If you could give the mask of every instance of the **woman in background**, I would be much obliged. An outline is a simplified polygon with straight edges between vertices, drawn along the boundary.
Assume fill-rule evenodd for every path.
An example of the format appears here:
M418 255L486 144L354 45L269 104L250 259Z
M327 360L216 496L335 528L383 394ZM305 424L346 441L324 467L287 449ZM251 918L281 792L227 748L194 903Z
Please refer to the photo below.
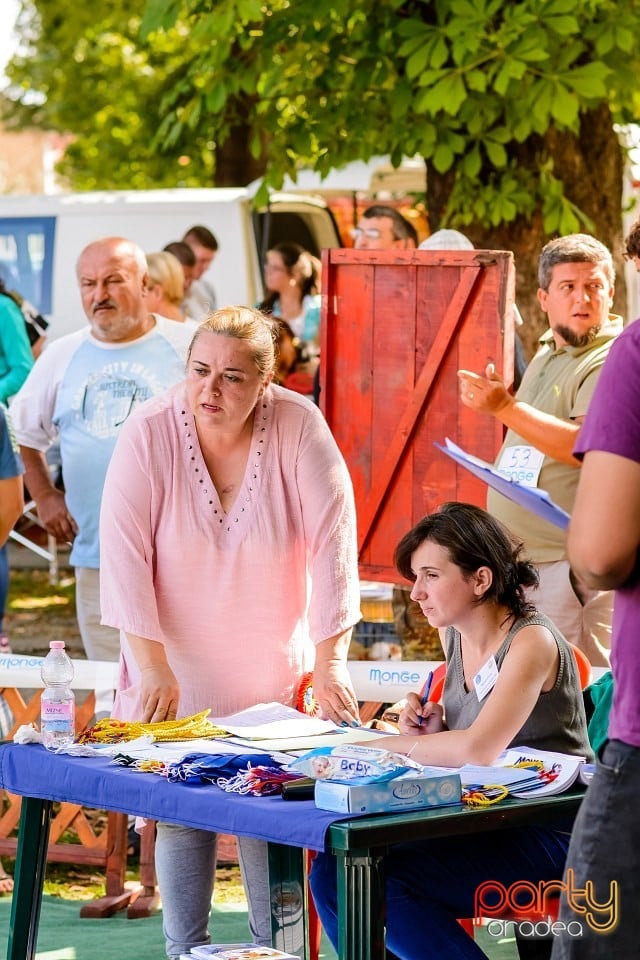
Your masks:
M18 446L12 432L8 415L0 404L0 545L4 548L10 532L24 508L24 497L22 476L24 469L18 450ZM6 737L13 723L10 709L4 698L0 698L0 736ZM11 893L13 889L13 878L8 875L0 862L0 895Z
M31 346L26 330L25 319L18 303L0 278L0 403L6 407L11 399L18 391L26 379L34 362ZM3 623L9 583L9 565L6 544L0 547L0 653L10 653L10 645L4 629Z
M292 361L280 381L289 388L307 395L313 394L313 378L318 365L320 314L320 283L321 267L320 262L297 243L284 242L276 245L267 252L264 267L264 273L267 295L258 308L282 321L279 343L280 355L293 352Z
M149 279L149 285L147 291L147 300L150 311L178 322L189 322L195 330L196 323L188 320L181 306L184 298L184 271L181 263L172 253L164 251L146 254Z

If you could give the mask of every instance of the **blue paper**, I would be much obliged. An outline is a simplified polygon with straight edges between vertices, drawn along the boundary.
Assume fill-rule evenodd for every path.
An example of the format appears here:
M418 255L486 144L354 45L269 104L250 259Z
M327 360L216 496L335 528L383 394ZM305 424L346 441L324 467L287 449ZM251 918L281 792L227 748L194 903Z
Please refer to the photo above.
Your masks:
M529 487L505 477L493 468L489 463L467 453L446 437L444 446L435 442L434 445L444 453L502 495L558 527L566 530L571 516L551 500L547 492L538 488Z

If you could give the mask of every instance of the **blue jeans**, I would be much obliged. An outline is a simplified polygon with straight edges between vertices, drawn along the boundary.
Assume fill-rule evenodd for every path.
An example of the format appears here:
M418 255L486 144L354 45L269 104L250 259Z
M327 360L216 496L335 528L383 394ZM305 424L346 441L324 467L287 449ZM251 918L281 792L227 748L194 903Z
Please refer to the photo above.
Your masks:
M401 844L391 848L384 861L386 900L386 943L388 951L401 960L477 960L485 955L456 920L474 916L476 890L483 881L496 880L507 886L518 881L534 882L561 878L569 842L568 831L531 827ZM310 880L312 892L322 924L336 949L338 942L336 882L336 860L331 854L320 854L314 859Z
M640 820L637 807L640 785L640 749L618 741L609 741L602 749L595 773L577 817L567 859L567 870L573 870L574 890L584 889L587 882L592 885L592 903L603 905L611 899L610 907L599 910L588 910L592 917L575 912L565 896L561 902L560 920L567 924L580 922L581 936L572 936L568 925L567 932L554 939L552 960L569 960L573 958L592 960L635 957L639 955L637 922L639 902L638 890L640 881ZM601 928L608 925L609 920L613 929L606 932Z
M163 913L163 932L165 936L167 957L175 958L188 953L192 947L209 943L208 923L215 876L217 833L166 823L158 823L155 853L155 862ZM238 837L239 862L249 908L249 924L254 941L263 945L271 946L271 912L269 892L267 843L263 841L245 837Z

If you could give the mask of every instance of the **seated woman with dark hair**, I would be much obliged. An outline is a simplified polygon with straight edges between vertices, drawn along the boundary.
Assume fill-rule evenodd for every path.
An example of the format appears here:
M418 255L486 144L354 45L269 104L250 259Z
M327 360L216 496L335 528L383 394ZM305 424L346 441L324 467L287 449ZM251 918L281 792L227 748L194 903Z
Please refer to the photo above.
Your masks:
M525 600L524 588L537 584L536 568L521 557L521 545L513 543L504 528L486 512L469 504L449 503L419 522L399 543L394 561L399 572L414 583L411 594L431 624L441 630L447 665L442 705L422 702L416 693L410 693L400 719L400 735L376 740L376 746L406 753L424 765L491 764L506 747L520 745L591 757L577 667L571 649L552 623ZM550 826L524 827L477 835L411 842L392 847L385 859L387 916L386 941L391 954L402 960L424 960L425 955L441 958L476 958L485 956L456 920L474 915L475 892L480 884L490 879L502 884L561 879L570 837L571 823L560 821ZM333 856L323 854L315 858L310 882L321 920L333 943L337 945L336 866Z

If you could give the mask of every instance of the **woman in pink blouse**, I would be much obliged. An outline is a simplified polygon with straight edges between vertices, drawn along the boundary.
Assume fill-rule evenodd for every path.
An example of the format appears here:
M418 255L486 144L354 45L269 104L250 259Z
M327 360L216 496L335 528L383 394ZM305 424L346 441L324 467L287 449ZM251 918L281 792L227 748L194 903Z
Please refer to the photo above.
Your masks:
M358 724L358 708L345 663L351 628L360 619L355 514L352 488L344 462L320 411L307 398L272 384L278 323L248 307L230 307L213 313L197 330L188 355L186 382L141 406L124 423L106 478L101 520L102 621L121 630L121 671L114 716L159 722L210 708L219 717L260 702L278 701L293 705L301 675L313 664L315 693L327 717L339 724ZM156 845L156 864L162 900L168 957L176 957L209 940L207 927L215 867L215 833L160 823ZM258 943L270 943L271 931L265 843L240 837L239 854L248 899L252 934Z

